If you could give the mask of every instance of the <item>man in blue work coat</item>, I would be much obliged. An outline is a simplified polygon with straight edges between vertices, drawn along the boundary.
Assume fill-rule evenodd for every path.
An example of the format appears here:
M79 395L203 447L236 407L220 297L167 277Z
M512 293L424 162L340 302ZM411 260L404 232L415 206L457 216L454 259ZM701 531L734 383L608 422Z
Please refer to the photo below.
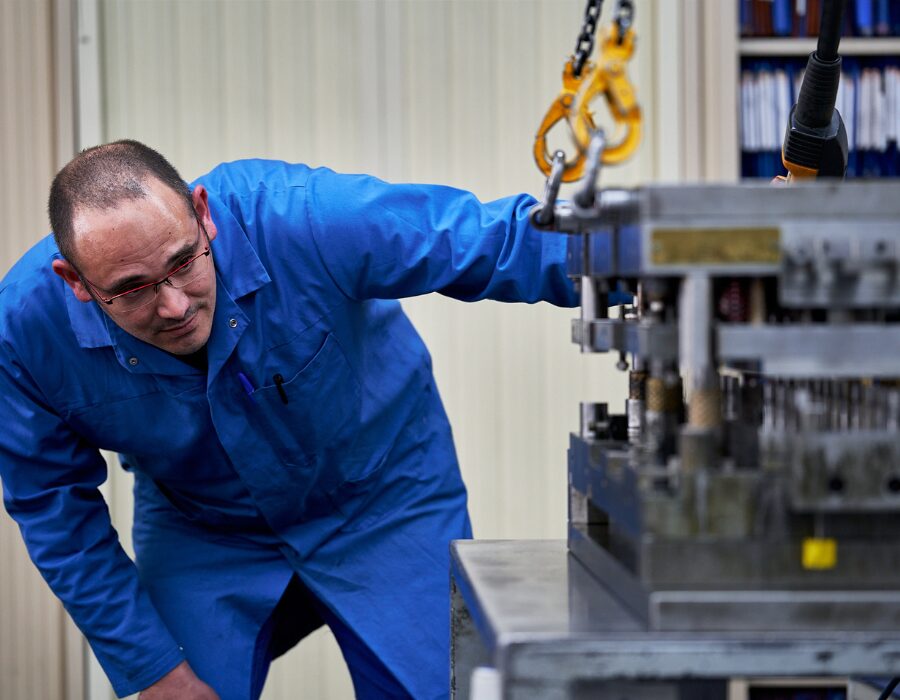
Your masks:
M533 201L524 195L484 204L468 193L439 186L389 185L377 179L267 160L223 164L188 187L163 156L135 141L121 141L82 152L56 176L48 203L53 233L31 249L0 284L0 471L6 508L19 524L33 561L86 636L119 696L141 691L144 699L258 698L271 660L324 622L332 628L347 660L358 696L433 698L448 695L448 542L472 535L451 433L434 381L428 352L395 299L435 291L463 300L490 299L574 305L577 299L565 272L565 237L535 233L526 218ZM107 474L99 449L115 450L135 476L134 563L123 553L98 488Z

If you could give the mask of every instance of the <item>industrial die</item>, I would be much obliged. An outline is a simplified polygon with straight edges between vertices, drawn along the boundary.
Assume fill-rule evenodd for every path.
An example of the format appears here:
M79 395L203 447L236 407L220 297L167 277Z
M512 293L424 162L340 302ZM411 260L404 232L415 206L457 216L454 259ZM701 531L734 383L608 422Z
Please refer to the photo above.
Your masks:
M900 186L883 182L821 181L781 186L763 184L651 186L630 190L604 189L587 198L537 208L532 219L542 227L571 234L568 272L581 287L581 317L573 322L572 337L584 352L619 353L618 367L628 374L628 398L621 413L606 404L582 404L580 430L570 438L569 459L569 551L652 629L689 631L808 630L896 630L900 625ZM612 291L632 293L634 303L608 308Z

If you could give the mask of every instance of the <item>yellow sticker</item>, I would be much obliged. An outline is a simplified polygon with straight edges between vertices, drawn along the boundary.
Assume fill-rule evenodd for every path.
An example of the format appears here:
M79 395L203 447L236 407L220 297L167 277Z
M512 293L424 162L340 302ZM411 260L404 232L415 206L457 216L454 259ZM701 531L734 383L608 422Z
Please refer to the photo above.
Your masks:
M820 570L831 569L835 567L837 563L837 544L836 540L828 538L807 538L803 541L802 552L802 565L804 569L811 570Z

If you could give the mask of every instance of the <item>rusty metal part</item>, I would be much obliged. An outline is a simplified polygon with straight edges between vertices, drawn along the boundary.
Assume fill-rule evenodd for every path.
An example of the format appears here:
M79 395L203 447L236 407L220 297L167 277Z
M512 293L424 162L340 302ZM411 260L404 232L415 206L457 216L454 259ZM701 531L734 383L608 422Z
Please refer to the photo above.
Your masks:
M681 410L682 396L682 388L680 382L672 383L667 383L664 379L656 377L651 377L646 380L646 392L647 410L663 413L677 413Z
M688 422L691 427L708 429L717 428L722 424L721 409L721 394L718 386L708 388L695 389L691 394L688 406Z

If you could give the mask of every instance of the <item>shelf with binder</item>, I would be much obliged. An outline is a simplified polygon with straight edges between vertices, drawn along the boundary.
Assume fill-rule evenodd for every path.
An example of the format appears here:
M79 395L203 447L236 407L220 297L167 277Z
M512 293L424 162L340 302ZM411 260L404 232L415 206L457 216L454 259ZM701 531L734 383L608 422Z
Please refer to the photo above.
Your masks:
M739 70L739 137L741 177L769 177L784 174L780 151L790 109L796 99L808 55L815 50L817 28L809 23L820 12L818 0L768 0L764 3L739 1L738 25L735 29L735 41ZM851 0L847 6L845 35L841 40L840 51L843 58L843 68L836 107L844 119L850 151L846 177L900 177L898 142L900 135L900 38L896 31L900 22L900 0ZM802 9L803 16L798 20L798 9Z
M741 56L808 56L816 47L816 38L782 37L756 37L754 38L741 38L738 44L738 50ZM900 37L850 37L842 39L839 50L843 56L877 56L900 55Z
M832 0L736 0L740 37L776 37L789 38L816 37L819 33L823 4ZM845 0L844 19L842 34L845 39L900 36L900 0Z
M848 135L849 155L847 177L900 177L900 155L897 148L900 135L900 57L864 56L844 56L842 76L836 106L843 118ZM791 105L795 102L805 65L804 56L743 56L741 60L740 93L740 141L742 177L769 177L784 173L780 157L780 148Z
M731 6L737 67L739 76L737 120L741 177L769 177L786 172L781 163L780 151L791 105L795 103L807 57L816 47L823 0L736 0ZM847 177L900 177L900 155L897 150L900 133L900 0L847 0L840 50L843 60L842 77L836 106L844 119L850 148Z

